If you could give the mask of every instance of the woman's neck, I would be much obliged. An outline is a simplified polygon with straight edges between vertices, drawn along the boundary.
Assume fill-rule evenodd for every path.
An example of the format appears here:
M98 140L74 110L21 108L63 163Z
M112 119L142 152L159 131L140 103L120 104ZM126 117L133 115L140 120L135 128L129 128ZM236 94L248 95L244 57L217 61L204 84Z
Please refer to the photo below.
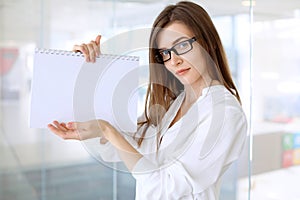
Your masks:
M209 87L213 84L214 81L211 79L206 80L202 79L201 81L196 84L189 85L185 85L185 98L184 103L187 104L191 104L195 102L202 94L203 89Z

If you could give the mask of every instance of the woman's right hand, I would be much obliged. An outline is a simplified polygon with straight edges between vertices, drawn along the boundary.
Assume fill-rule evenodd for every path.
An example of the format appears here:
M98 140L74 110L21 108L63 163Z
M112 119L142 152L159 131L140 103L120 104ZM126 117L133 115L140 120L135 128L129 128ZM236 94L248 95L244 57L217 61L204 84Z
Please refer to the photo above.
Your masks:
M96 57L100 55L101 54L100 47L100 43L101 35L98 35L95 40L91 40L90 43L84 43L80 45L74 45L73 47L73 51L76 52L81 52L84 56L86 60L86 62L94 62L96 61Z
M49 130L57 135L63 139L68 140L66 139L83 140L99 137L101 137L100 143L105 144L107 141L103 133L103 130L114 130L112 126L108 123L106 121L100 120L93 120L82 122L70 122L66 123L62 122L59 122L55 120L52 124L48 124L48 126Z

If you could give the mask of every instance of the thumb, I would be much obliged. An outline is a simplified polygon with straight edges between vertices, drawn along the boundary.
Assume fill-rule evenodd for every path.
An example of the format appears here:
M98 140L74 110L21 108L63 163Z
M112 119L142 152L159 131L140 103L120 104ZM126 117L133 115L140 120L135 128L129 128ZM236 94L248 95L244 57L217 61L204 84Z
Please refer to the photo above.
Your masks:
M95 40L95 42L98 46L100 44L101 36L102 35L98 35Z

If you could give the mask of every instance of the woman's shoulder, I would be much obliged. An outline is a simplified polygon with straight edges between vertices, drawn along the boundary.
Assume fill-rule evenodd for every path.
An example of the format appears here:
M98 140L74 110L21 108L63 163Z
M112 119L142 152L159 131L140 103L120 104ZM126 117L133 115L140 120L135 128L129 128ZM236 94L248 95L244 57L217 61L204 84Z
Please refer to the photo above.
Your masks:
M247 126L247 119L244 111L240 103L237 99L225 86L221 85L213 86L210 96L211 107L212 109L210 112L211 117L214 118L214 121L222 122L226 121L226 126L237 126L238 124L242 124L246 126Z
M239 106L240 104L239 102L233 93L223 85L219 84L220 85L214 85L207 89L208 91L206 92L210 94L208 95L212 95L210 96L217 99L215 100L222 100L227 102L237 103Z
M215 85L210 88L207 96L209 96L208 100L211 104L213 109L221 109L228 114L239 113L243 115L244 113L242 107L240 103L234 95L223 85Z

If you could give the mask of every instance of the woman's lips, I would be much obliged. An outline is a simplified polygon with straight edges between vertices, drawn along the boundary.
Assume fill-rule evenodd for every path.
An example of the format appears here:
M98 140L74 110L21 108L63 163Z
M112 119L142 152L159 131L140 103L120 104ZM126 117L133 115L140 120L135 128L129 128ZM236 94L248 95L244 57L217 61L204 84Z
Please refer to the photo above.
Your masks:
M181 69L176 71L177 76L178 75L182 75L186 73L190 68L184 68L186 69Z

